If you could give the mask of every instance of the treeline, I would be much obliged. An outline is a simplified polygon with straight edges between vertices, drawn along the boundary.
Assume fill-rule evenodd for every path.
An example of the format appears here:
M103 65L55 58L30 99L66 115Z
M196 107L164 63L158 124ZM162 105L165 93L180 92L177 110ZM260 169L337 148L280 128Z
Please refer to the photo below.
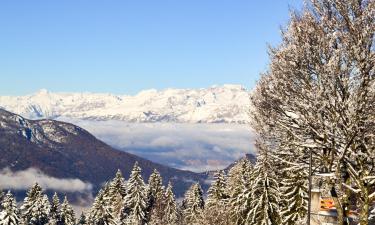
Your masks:
M129 225L215 225L266 224L304 224L299 222L305 219L307 203L306 184L296 173L296 180L286 180L279 184L266 155L260 155L255 166L246 159L239 160L226 174L223 170L217 172L206 196L198 182L194 183L186 193L182 202L177 202L170 183L165 187L162 182L162 178L156 169L150 176L146 185L141 175L141 169L136 162L129 178L126 182L119 170L111 181L106 183L98 193L91 208L77 219L73 209L66 197L61 204L59 198L56 193L50 201L39 185L35 184L28 192L22 204L18 207L14 198L10 192L1 195L0 225L7 225Z

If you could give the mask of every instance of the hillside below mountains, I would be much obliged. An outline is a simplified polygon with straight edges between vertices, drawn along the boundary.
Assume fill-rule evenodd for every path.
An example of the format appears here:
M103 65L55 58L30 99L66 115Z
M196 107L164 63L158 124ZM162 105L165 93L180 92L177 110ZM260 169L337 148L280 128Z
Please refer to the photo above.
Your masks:
M240 85L224 85L201 89L169 89L158 91L153 89L143 91L133 96L127 95L100 94L98 93L54 93L43 89L34 94L22 96L0 96L0 108L16 113L30 119L46 119L67 120L65 118L92 120L119 120L129 122L165 122L188 123L248 123L249 117L250 92Z
M94 186L93 190L97 190L104 182L112 178L119 168L127 179L133 166L137 160L143 171L143 176L146 180L155 168L160 172L163 177L165 182L171 181L174 185L175 192L177 196L181 196L192 183L198 181L204 185L205 183L206 175L175 169L152 162L126 152L116 150L103 142L97 139L85 130L77 126L67 123L48 119L44 120L29 120L16 114L0 109L0 169L8 168L13 171L20 171L32 168L38 169L49 176L56 178L77 178L85 182L89 182Z

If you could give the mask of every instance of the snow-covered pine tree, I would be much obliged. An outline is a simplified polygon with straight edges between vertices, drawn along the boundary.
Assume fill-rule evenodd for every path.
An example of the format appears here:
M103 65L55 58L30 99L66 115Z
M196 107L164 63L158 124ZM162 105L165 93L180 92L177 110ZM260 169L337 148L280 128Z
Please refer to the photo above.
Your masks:
M284 204L281 210L281 214L284 225L298 225L306 221L307 210L308 204L308 175L303 167L290 167L286 173L287 176L282 178L280 190L281 194L281 198Z
M77 225L87 225L88 224L86 216L84 212L81 212L81 214L78 220L78 221Z
M208 190L208 194L205 207L204 214L204 219L205 224L210 225L227 225L229 222L228 204L229 197L227 191L225 173L223 170L220 170L215 173L213 182Z
M123 206L124 196L125 198L126 192L126 185L125 180L120 170L118 170L113 180L110 182L109 187L109 204L112 208L113 213L116 218L119 218L121 210Z
M47 224L52 225L60 225L61 221L60 216L60 201L58 196L56 192L55 192L52 198L51 207L50 206L49 223Z
M242 158L233 165L230 169L228 173L227 182L227 194L232 198L236 196L238 194L242 192L243 184L249 182L247 181L251 179L251 174L253 167L253 166L250 161L246 158Z
M203 217L202 212L203 214L204 206L203 191L199 183L194 183L185 194L185 197L183 201L183 214L184 224L199 225L202 223Z
M44 225L48 223L49 219L50 204L47 196L43 194L43 191L41 187L36 183L27 193L27 195L21 207L22 213L22 218L25 225Z
M145 184L143 179L141 175L141 169L138 164L138 162L136 162L131 172L131 174L126 186L126 195L124 201L124 205L121 213L121 217L122 221L126 224L139 225L143 225L146 220L147 198L147 192Z
M88 219L88 224L91 225L116 225L115 220L115 219L111 210L111 207L108 207L106 201L104 194L105 196L105 194L102 188L97 195L95 199L89 214Z
M222 170L220 170L215 173L213 182L208 190L208 194L206 203L206 207L209 208L213 206L221 205L228 197L226 183L225 172Z
M231 223L236 224L243 224L247 216L249 210L249 204L246 203L249 201L248 196L243 195L250 187L251 182L253 178L252 177L253 166L247 158L243 158L236 163L228 172L227 185L227 192L225 192L229 195L228 204L228 208L227 212L229 212Z
M169 182L166 190L164 196L164 215L163 220L164 224L173 225L178 225L179 213L175 198L173 191L173 188L171 182Z
M4 194L3 190L0 189L0 211L2 208L1 203L2 203L4 196L5 198L5 192Z
M76 220L74 211L70 204L69 203L67 198L65 195L63 203L61 205L60 216L61 220L61 224L64 225L74 225L76 224Z
M162 220L164 215L163 202L164 188L162 184L162 177L161 177L159 172L155 169L149 178L147 188L147 221L149 221L149 224L160 224Z
M272 166L268 160L268 153L266 147L262 144L258 142L257 144L258 152L257 161L253 173L254 180L251 183L251 187L242 193L249 201L246 203L250 205L250 210L248 213L246 220L244 224L247 225L269 225L280 224L282 223L280 214L280 210L279 206L280 202L280 197L279 186L274 174L272 170Z
M17 207L16 201L10 191L8 191L8 192L4 197L2 203L1 202L2 209L0 213L0 225L19 225L20 223L20 213L18 208Z
M102 190L104 202L106 207L111 209L112 214L114 215L114 212L112 202L111 202L113 198L112 197L111 193L110 192L110 182L106 182L103 186L104 187L100 190Z

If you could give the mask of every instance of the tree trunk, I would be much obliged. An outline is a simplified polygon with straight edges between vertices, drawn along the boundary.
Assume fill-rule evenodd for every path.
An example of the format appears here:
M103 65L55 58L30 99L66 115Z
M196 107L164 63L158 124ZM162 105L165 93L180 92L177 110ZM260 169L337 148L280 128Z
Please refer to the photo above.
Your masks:
M369 206L368 204L364 204L363 206L362 204L362 209L360 213L360 225L368 225L368 216Z
M337 225L347 225L344 222L344 213L342 207L341 207L339 199L337 197L333 197L334 202L337 210Z
M335 207L336 205L337 215L337 225L346 225L344 219L344 211L340 200L335 189L334 185L333 183L331 190L331 195L334 201Z
M360 214L359 217L360 215L359 221L360 219L360 225L368 225L368 221L369 213L370 202L368 196L367 189L366 192L367 193L363 193L363 198L361 198L361 204L360 208L361 208Z

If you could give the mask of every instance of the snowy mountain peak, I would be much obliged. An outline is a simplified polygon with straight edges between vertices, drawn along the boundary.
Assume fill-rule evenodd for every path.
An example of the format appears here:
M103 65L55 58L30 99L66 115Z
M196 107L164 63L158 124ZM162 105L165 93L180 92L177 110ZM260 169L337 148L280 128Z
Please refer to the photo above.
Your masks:
M57 123L51 120L45 120L31 121L26 119L21 116L8 112L4 110L0 109L0 126L3 131L4 132L17 134L23 137L29 141L34 143L41 144L41 143L50 145L51 146L57 143L62 143L66 141L67 134L72 135L77 135L81 130L80 128L71 124L61 122Z
M247 90L246 89L245 87L241 85L231 84L224 84L223 87L229 89L243 91Z
M119 95L95 93L56 93L43 89L31 95L13 97L11 96L0 96L0 107L28 118L33 119L39 119L50 118L55 119L64 118L98 120L120 120L130 122L170 122L193 123L247 123L250 100L250 94L243 86L230 84L203 89L177 89L155 90L157 89L144 90L133 96L127 95Z
M45 95L49 94L49 91L46 89L42 89L38 90L35 94L36 95Z

